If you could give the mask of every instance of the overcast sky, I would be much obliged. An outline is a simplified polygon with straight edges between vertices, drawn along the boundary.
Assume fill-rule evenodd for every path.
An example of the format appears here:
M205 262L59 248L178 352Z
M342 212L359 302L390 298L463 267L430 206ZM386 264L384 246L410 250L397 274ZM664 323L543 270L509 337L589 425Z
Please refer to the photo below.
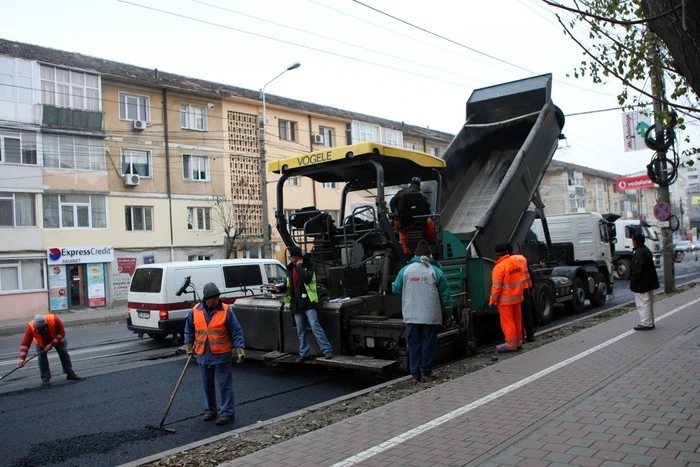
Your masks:
M601 85L567 76L584 58L578 46L565 36L551 11L538 0L367 0L363 3L460 44L441 39L349 0L123 0L163 11L153 11L116 0L0 0L3 22L1 37L65 50L257 90L295 61L301 62L301 67L284 75L268 86L265 92L455 133L464 122L466 101L473 89L544 73L554 73L553 100L567 115L618 106L616 96L622 87L613 79ZM554 157L561 160L621 174L643 171L651 156L651 151L624 152L621 110L568 117L564 131L568 139ZM576 30L585 44L590 44L585 29Z

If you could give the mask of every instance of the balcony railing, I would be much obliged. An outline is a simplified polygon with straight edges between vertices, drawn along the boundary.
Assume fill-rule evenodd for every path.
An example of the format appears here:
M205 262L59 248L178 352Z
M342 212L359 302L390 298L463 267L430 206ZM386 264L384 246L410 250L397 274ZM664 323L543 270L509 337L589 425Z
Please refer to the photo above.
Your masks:
M43 105L42 114L42 125L54 128L79 129L83 130L102 131L103 127L103 112L98 112Z

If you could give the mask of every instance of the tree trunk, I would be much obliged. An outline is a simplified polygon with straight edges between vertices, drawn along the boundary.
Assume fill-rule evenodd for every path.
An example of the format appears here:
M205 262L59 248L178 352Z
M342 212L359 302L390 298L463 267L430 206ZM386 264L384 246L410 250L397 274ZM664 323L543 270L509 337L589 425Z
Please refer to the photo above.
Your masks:
M665 44L672 58L678 73L685 77L696 95L700 96L700 0L685 0L685 8L679 7L675 12L658 19L649 22L648 26ZM670 10L676 6L681 5L682 0L642 0L641 3L645 18L650 18ZM688 30L683 29L683 16Z

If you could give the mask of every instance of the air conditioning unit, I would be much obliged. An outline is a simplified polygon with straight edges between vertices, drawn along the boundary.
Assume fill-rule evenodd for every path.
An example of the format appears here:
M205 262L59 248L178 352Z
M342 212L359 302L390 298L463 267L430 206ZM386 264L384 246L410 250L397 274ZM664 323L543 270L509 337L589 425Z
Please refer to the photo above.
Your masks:
M124 181L126 186L138 186L140 183L140 176L137 174L126 174L124 177Z
M147 128L147 124L146 121L138 120L134 120L133 122L133 126L134 130L143 130Z
M320 134L312 134L313 143L316 144L325 144L325 140L324 135Z

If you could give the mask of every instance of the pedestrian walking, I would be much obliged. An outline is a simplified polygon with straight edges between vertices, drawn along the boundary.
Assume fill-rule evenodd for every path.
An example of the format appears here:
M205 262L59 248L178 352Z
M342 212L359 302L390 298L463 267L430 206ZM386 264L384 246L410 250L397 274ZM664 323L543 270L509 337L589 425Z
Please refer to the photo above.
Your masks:
M645 237L640 233L636 233L632 235L633 248L633 252L630 275L630 288L635 294L635 302L640 318L641 324L635 326L633 330L642 331L651 330L655 329L654 309L654 294L653 290L659 288L659 282L653 259L653 255L649 249L645 244Z
M503 333L505 337L505 350L514 352L522 348L523 341L522 332L522 320L520 304L523 300L523 287L526 281L521 262L508 254L508 244L497 244L494 251L498 257L492 272L492 287L489 305L497 308Z
M216 419L216 425L225 425L235 420L235 403L233 385L232 350L235 349L238 364L245 360L245 345L243 331L229 304L222 303L218 287L213 283L208 283L203 287L202 301L191 310L186 318L184 338L186 349L190 354L194 353L201 373L205 412L202 419L207 422ZM216 388L217 384L220 394L219 415L217 419L217 407Z
M318 317L319 300L316 281L316 275L309 260L304 260L301 249L295 245L288 249L291 260L287 267L286 283L277 289L281 292L286 292L284 302L289 305L295 321L299 342L299 358L295 361L300 364L311 358L310 353L310 345L307 338L306 328L310 326L325 359L333 359L332 348L320 323Z
M22 341L20 345L20 353L18 367L23 367L29 351L32 340L35 344L36 350L38 354L38 363L43 387L50 387L51 374L47 354L54 347L59 356L61 364L67 380L77 380L81 379L73 370L70 356L68 352L64 326L60 319L55 314L48 314L46 315L36 315L33 320L29 322Z
M527 259L523 255L517 254L513 254L513 246L508 242L508 252L514 260L518 261L521 265L524 277L523 290L523 300L520 304L523 325L525 332L525 340L528 342L535 342L535 334L533 313L535 312L534 291L529 267Z
M432 373L437 352L437 335L443 323L449 326L452 319L451 297L448 283L441 269L430 261L430 246L425 240L421 240L415 249L414 256L405 267L401 269L392 285L392 293L402 297L402 313L407 333L407 338L409 349L409 366L414 383L433 381L437 378Z

